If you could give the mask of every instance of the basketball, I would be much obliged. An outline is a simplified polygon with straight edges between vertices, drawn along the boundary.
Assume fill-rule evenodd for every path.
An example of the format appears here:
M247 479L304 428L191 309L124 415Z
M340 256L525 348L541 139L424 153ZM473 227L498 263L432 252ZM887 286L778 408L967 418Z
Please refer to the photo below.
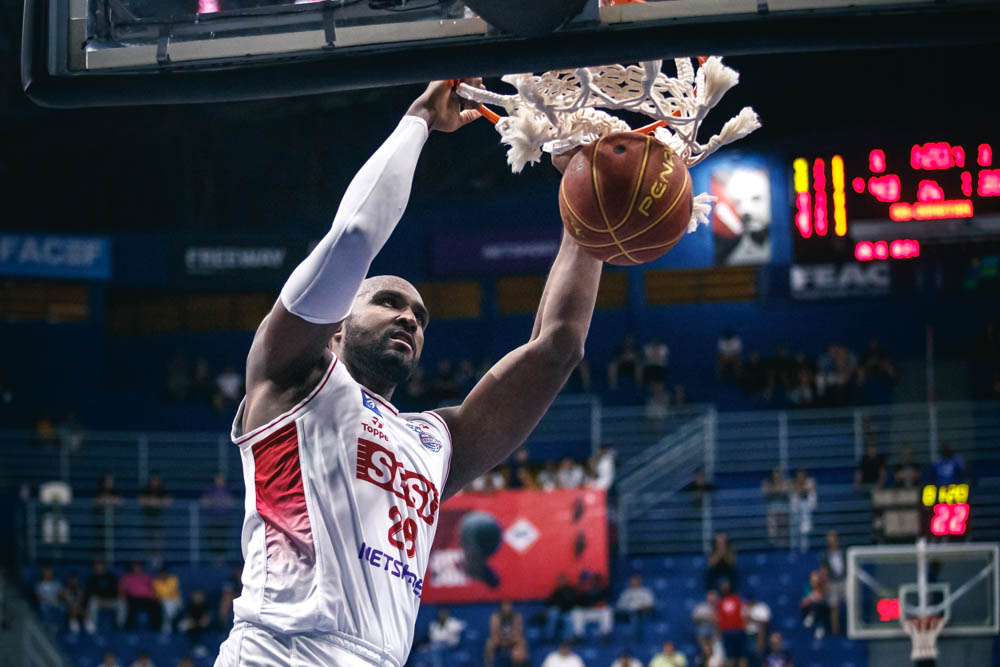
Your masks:
M576 242L592 256L614 265L636 265L656 259L670 250L687 230L692 210L692 188L690 175L682 159L665 145L650 136L634 132L620 132L607 135L583 148L568 163L559 189L559 208L564 225Z

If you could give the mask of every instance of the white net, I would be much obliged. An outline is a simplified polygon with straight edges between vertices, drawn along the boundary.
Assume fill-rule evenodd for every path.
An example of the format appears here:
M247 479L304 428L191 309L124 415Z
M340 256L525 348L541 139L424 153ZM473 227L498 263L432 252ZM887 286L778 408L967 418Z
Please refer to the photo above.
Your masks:
M457 91L461 96L479 103L502 107L508 113L495 124L503 142L509 147L507 157L513 172L520 172L526 164L539 162L543 152L558 154L593 141L609 133L632 130L625 121L600 109L623 110L643 114L659 122L653 136L683 159L688 167L694 166L721 147L746 136L761 126L758 116L751 107L745 107L725 124L721 131L702 144L697 137L701 123L726 92L739 82L738 72L722 64L721 57L713 56L704 60L696 70L690 59L675 59L677 74L672 78L661 72L662 60L642 62L637 65L611 65L551 71L541 74L516 74L504 76L502 80L515 88L517 93L504 95L462 84ZM714 198L702 193L695 197L689 231L693 231L699 222L707 223Z
M945 624L945 618L937 616L917 616L903 621L903 629L912 640L911 660L931 660L938 658L937 638Z

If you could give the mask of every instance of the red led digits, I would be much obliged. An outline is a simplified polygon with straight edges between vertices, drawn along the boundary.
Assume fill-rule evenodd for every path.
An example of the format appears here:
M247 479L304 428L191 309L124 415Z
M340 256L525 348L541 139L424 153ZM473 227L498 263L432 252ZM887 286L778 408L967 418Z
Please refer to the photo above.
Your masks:
M889 622L899 620L901 611L899 598L884 598L878 600L876 607L880 622Z
M897 175L892 174L880 177L869 177L868 189L879 201L886 202L896 202L900 200L901 187L900 180Z
M977 194L984 197L989 196L1000 196L1000 169L984 170L979 172L978 179Z
M898 239L890 242L882 241L864 241L856 243L855 252L855 258L861 262L886 259L907 259L919 256L920 248L918 241L911 239Z
M932 180L923 180L919 182L917 198L920 202L934 201L942 201L945 199L943 190L937 182Z
M916 169L932 170L952 168L955 164L950 145L946 142L931 142L921 145L914 145L911 149L911 168Z
M934 506L934 515L931 520L930 530L932 534L939 536L952 535L964 535L967 529L967 523L969 515L969 503L947 504L941 503Z
M992 154L991 146L988 144L979 144L977 152L977 164L983 167L987 167L991 166Z
M803 238L809 238L812 234L810 193L806 192L800 192L796 198L796 206L797 210L795 219L796 225L800 233Z
M963 194L967 197L970 197L972 194L972 184L971 173L967 171L961 173L961 186Z
M886 165L884 150L876 149L870 152L869 157L869 167L871 172L876 173L880 173L884 172Z
M813 183L815 191L814 225L817 235L826 236L828 229L828 212L826 188L825 161L821 158L815 158L813 165Z
M865 188L865 182L863 178L859 177L855 177L852 181L852 186L856 193L860 193L864 192Z
M962 146L953 146L951 150L954 163L954 165L960 168L964 168L965 164L965 152Z

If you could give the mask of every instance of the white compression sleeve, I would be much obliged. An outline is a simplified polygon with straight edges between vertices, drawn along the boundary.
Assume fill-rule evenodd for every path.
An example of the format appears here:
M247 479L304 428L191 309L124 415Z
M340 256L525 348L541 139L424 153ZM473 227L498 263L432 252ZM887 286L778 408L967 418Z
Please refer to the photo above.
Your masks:
M318 324L337 323L348 316L354 298L374 258L388 239L404 212L410 193L414 171L421 150L430 132L423 118L405 115L396 129L359 171L346 190L330 230L309 255L293 272L279 294L282 302L288 311L307 321Z

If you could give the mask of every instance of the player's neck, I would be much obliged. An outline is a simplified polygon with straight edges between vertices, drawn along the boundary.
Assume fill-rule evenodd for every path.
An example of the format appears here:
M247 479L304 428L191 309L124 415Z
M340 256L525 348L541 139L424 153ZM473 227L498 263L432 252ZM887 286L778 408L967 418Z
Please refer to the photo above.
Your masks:
M341 359L346 366L350 374L354 380L367 389L377 394L387 401L391 401L392 395L395 389L396 385L388 383L355 364L348 359L341 357Z

